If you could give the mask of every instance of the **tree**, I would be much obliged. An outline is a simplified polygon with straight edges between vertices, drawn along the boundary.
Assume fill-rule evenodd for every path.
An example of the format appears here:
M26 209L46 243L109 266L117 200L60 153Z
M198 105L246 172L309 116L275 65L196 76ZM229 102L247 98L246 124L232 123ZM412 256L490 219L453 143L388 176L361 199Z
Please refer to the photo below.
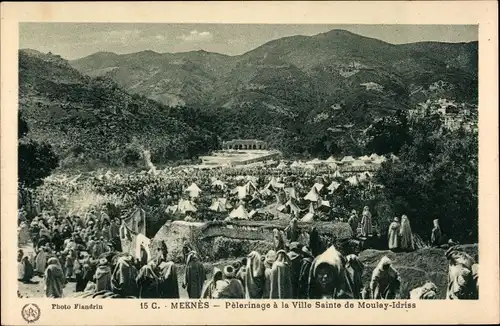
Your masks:
M369 127L366 132L367 140L366 148L368 152L375 153L382 155L391 153L398 154L404 144L408 141L409 133L408 123L405 112L400 110L393 116L382 118Z
M18 118L18 181L23 187L34 188L41 184L43 178L49 176L54 169L58 167L59 163L59 159L50 144L36 142L26 137L29 130L26 122L19 113Z
M451 131L444 129L440 120L436 115L426 114L423 118L411 123L406 143L402 145L398 161L389 161L384 163L377 175L378 182L383 185L383 196L390 204L393 215L398 216L405 214L410 217L413 230L425 238L429 238L433 219L439 219L444 232L450 237L461 242L476 242L478 229L478 142L477 133L472 133L462 129Z

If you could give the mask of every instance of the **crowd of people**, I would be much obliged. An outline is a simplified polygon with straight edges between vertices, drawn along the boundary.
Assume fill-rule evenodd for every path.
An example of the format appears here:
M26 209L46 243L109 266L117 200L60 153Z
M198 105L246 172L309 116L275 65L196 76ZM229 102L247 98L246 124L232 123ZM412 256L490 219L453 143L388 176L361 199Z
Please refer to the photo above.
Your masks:
M178 274L179 266L169 259L169 252L165 243L152 254L148 248L141 248L137 256L121 251L121 227L118 220L106 218L103 212L101 218L75 219L60 219L47 213L31 221L30 233L36 254L33 259L19 249L19 281L29 283L35 274L44 277L46 297L57 298L63 297L63 291L68 281L75 281L75 292L87 293L110 292L114 297L163 298L180 298L179 285L186 290L189 298L220 299L289 299L293 298L310 299L394 299L400 296L401 277L391 260L386 256L382 258L376 268L372 271L369 284L363 284L362 277L365 268L356 254L343 255L334 245L323 243L315 226L310 232L307 244L300 244L297 219L293 219L284 231L274 230L274 248L264 254L253 250L245 257L212 272L206 270L201 257L187 241L183 248L185 272L181 281ZM474 259L456 247L452 247L445 253L449 263L449 281L446 299L472 299L478 297L478 265ZM408 218L403 215L400 223L397 217L389 228L389 246L393 249L410 249L412 241ZM436 299L438 295L437 287L431 281L410 292L411 298L424 299ZM360 234L369 235L370 229L365 226L369 218L369 209L365 208L362 214ZM356 215L354 210L351 217Z

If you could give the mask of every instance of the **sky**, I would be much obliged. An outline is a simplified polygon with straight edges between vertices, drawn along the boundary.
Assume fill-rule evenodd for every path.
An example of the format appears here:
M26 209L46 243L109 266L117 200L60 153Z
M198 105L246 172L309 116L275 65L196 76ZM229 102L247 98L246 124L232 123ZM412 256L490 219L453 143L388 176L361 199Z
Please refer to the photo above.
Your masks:
M50 51L70 60L80 58L101 51L113 52L119 54L150 50L161 53L170 52L183 52L201 50L231 55L242 54L272 40L292 35L314 35L336 29L344 29L357 34L378 39L393 44L398 44L425 41L456 42L478 41L478 25L280 25L258 24L253 25L223 24L158 24L146 23L142 24L104 23L21 23L19 27L20 41L20 48L30 48L46 53Z

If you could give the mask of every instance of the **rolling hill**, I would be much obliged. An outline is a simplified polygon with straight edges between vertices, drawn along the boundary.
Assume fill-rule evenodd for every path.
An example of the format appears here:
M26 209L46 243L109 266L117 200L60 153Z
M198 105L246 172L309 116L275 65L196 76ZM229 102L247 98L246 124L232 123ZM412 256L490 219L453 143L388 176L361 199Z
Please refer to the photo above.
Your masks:
M452 44L435 42L394 45L378 40L358 35L342 30L334 30L313 36L292 36L271 41L242 55L230 56L202 51L170 54L147 51L122 55L107 53L97 53L71 62L72 66L85 74L109 76L130 92L138 93L170 105L185 105L223 107L238 107L243 104L259 102L280 106L284 111L294 110L299 106L309 109L314 107L327 108L341 100L345 93L357 93L364 89L361 84L372 82L382 86L385 95L401 104L411 103L411 89L418 87L425 89L439 80L449 83L454 92L448 90L445 95L466 101L474 101L476 88L470 89L477 77L477 42ZM438 97L444 94L430 94Z
M68 62L57 55L45 54L31 50L19 50L19 112L27 122L30 130L29 137L50 143L63 160L63 166L81 163L102 162L119 165L133 163L139 160L139 156L143 149L151 149L153 161L188 158L209 150L215 146L213 134L197 125L196 121L183 119L180 115L176 115L175 111L139 95L131 95L109 78L85 76L70 66ZM107 57L112 60L113 54Z
M159 125L157 119L142 132L138 123L129 124L127 119L136 119L135 113L116 116L100 113L98 118L119 128L124 121L135 129L133 136L112 140L121 133L103 137L111 141L110 149L117 144L144 143L148 146L168 148L182 148L183 141L173 132L177 127L189 133L193 130L203 129L199 134L212 139L260 138L289 154L328 155L332 153L347 153L356 155L361 146L358 142L359 136L375 119L414 107L418 103L426 100L443 98L477 104L477 42L455 44L431 42L395 45L342 30L334 30L313 36L292 36L271 41L241 55L231 56L203 51L179 53L160 53L149 51L126 54L99 52L77 60L56 64L52 61L48 70L39 72L45 79L37 80L38 75L29 69L22 70L21 83L37 84L37 96L23 96L34 106L46 104L64 112L52 113L52 121L60 114L74 116L60 107L86 106L85 112L131 107L130 102L137 101L140 119L149 119L154 116L170 127ZM180 157L188 157L200 148L206 149L207 140L196 140L192 150L181 149ZM44 61L43 54L23 50L25 64L35 64L35 59ZM159 140L153 145L148 145L157 137L157 130L162 130L161 135L174 133L175 145L171 139L163 146ZM171 150L163 150L159 157L175 157ZM63 129L73 125L63 119L57 122ZM90 131L77 129L74 137ZM33 105L38 95L42 104ZM343 125L343 133L333 132ZM47 97L53 102L43 104ZM103 101L96 108L95 101ZM110 95L98 97L111 91Z

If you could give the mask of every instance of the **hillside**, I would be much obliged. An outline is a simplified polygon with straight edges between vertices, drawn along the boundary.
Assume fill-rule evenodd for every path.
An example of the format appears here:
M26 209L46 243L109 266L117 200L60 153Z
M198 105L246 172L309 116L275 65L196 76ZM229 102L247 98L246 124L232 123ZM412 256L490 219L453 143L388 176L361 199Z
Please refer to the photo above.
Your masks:
M29 137L52 144L62 160L63 165L98 163L119 165L137 163L142 149L151 149L153 162L187 158L209 150L214 144L214 139L211 133L197 125L196 121L183 119L170 109L139 95L131 95L109 78L96 78L85 76L70 66L68 62L56 55L46 54L31 50L19 50L19 100L20 114L27 120L30 130ZM106 55L111 61L113 55Z
M465 85L469 86L477 75L477 42L452 44L435 42L395 45L342 30L334 30L313 36L295 36L276 39L240 56L230 56L202 51L182 53L159 53L148 51L122 55L101 52L71 62L72 66L89 75L107 75L129 91L160 100L169 105L204 105L234 107L250 102L268 103L270 97L279 102L285 111L292 101L294 106L327 108L338 102L341 94L358 92L364 88L360 84L372 82L383 86L385 94L399 102L411 100L410 87L421 87L425 89L440 80L450 83L458 90L463 90ZM463 100L474 100L474 90L464 95L457 91L450 94ZM248 101L249 93L262 95ZM293 94L302 100L294 102Z
M198 108L220 123L212 128L222 139L259 137L280 148L291 139L301 139L298 149L284 146L294 153L317 152L309 149L316 147L321 151L355 152L357 147L354 140L374 119L393 114L397 110L411 108L423 100L444 98L453 99L459 102L477 103L477 42L452 44L435 42L395 45L342 30L334 30L313 36L292 36L271 41L242 55L230 56L202 51L179 53L159 53L148 51L122 55L101 52L70 62L78 71L91 76L108 76L129 92L143 95L169 106ZM333 134L327 130L339 125L351 125L350 131L341 135Z

